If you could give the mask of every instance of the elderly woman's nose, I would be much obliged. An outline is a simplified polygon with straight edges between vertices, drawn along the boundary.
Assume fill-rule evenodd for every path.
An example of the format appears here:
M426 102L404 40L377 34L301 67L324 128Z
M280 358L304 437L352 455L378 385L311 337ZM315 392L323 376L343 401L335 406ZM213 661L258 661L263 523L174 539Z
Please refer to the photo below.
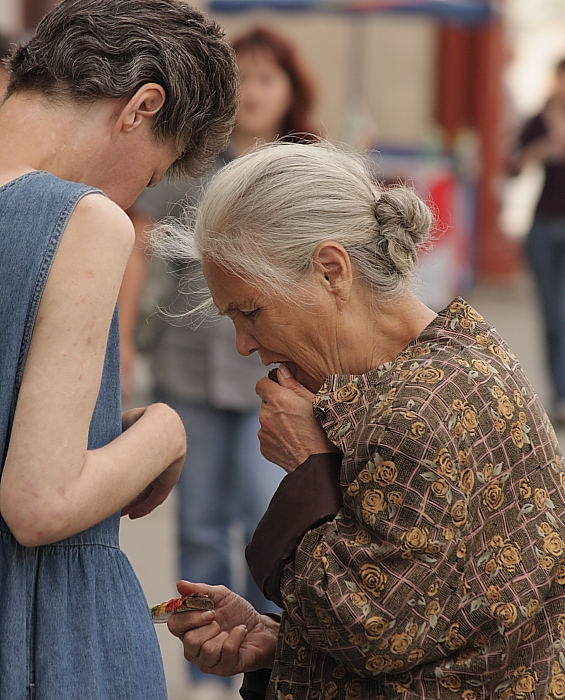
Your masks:
M240 328L236 327L236 351L242 356L248 356L259 349L259 343L255 340L253 336Z

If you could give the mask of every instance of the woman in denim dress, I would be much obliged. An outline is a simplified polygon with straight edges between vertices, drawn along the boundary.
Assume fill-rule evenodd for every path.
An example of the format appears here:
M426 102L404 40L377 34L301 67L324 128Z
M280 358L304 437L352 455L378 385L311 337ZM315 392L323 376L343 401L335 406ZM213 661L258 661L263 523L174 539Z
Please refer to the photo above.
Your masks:
M217 24L179 0L65 0L45 17L31 40L10 54L8 94L0 109L3 143L0 159L0 533L0 698L10 699L165 700L166 691L159 649L144 596L129 562L119 548L118 532L120 513L135 518L146 515L165 500L178 479L186 448L185 431L176 412L159 403L121 414L118 327L116 298L135 234L125 211L145 186L155 184L165 175L196 175L224 147L237 106L236 64Z

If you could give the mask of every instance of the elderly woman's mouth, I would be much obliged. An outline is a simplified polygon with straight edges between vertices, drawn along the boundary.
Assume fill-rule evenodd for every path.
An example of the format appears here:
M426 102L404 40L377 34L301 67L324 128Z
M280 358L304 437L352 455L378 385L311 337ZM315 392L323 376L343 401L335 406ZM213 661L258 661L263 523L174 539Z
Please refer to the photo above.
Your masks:
M278 366L274 367L269 370L268 375L269 379L278 383L277 374L279 367L284 366L288 368L293 377L296 377L297 367L295 363L286 361L284 362L280 362Z
M281 362L279 366L284 366L289 370L293 377L296 377L297 370L297 366L295 363L286 361L285 362Z

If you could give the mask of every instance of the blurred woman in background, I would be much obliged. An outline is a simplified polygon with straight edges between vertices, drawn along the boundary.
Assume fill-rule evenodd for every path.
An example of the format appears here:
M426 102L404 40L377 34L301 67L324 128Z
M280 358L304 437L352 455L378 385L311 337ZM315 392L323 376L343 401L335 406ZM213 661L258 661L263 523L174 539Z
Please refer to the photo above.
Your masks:
M555 89L540 112L530 118L522 127L510 165L510 174L517 175L529 164L536 163L543 169L544 182L536 205L534 219L525 243L525 251L537 290L540 309L544 326L546 361L552 392L551 418L556 426L565 427L565 201L563 194L565 183L565 57L555 66Z

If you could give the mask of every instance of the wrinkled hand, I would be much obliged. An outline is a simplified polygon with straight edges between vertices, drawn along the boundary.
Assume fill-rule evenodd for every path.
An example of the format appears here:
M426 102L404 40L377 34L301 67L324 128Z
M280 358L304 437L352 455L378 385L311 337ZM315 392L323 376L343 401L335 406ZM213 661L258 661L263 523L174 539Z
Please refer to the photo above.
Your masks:
M177 585L179 593L184 596L194 593L209 595L214 604L214 610L206 611L192 611L176 614L170 617L167 624L171 633L182 640L185 658L196 665L202 672L222 676L229 676L262 668L270 668L273 664L279 623L266 616L260 614L244 599L223 586L212 586L181 581Z
M278 384L267 377L257 382L256 391L262 401L259 419L261 428L258 433L261 452L266 459L280 466L288 473L292 472L311 455L339 451L329 440L313 414L312 401L315 395L294 379L289 370L282 364L277 372Z

